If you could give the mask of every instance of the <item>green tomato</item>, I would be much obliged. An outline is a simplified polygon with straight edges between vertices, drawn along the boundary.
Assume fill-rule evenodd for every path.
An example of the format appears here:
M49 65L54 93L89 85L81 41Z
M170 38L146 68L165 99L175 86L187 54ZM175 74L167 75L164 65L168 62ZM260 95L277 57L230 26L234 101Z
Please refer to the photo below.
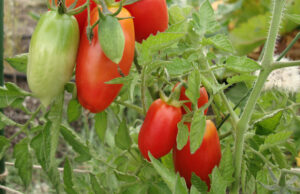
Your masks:
M32 36L30 44L27 71L27 76L29 87L35 96L40 99L44 106L48 106L54 98L64 90L64 85L71 79L76 60L79 41L79 28L75 17L64 14L60 14L55 11L49 11L41 17Z

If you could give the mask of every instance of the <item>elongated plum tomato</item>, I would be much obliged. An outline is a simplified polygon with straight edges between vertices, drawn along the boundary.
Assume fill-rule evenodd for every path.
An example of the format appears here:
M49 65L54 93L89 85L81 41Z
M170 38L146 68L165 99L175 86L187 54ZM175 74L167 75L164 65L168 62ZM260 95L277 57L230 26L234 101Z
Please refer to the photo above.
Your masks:
M75 17L64 14L60 14L55 11L49 11L41 17L33 33L30 44L27 71L27 76L29 87L35 96L39 98L44 106L47 106L53 98L63 91L65 83L69 81L72 75L75 64L79 41L79 31L78 24Z
M142 154L148 161L150 160L148 154L149 151L155 158L159 158L169 153L172 148L176 142L177 133L178 129L177 128L177 124L181 119L182 115L180 107L176 107L168 104L162 100L158 99L152 103L148 111L143 124L139 133L138 140L138 145L140 150Z
M167 0L141 0L132 4L124 6L131 14L134 18L134 23L136 40L141 43L143 40L147 39L150 34L156 35L158 31L162 32L166 30L168 27L168 20L169 22L168 11L166 1Z
M208 101L208 94L205 88L203 87L201 87L200 90L200 97L198 99L198 108L199 108L205 105ZM180 100L183 101L189 100L189 99L185 94L186 89L182 86L181 88L180 95ZM192 104L191 102L188 102L184 103L191 111L192 109ZM183 106L182 109L182 113L185 114L186 114L186 112ZM204 113L206 116L208 109L209 108L205 109ZM173 91L175 88L179 83L177 83L174 88Z
M119 21L122 27L125 38L125 46L123 56L119 64L116 64L106 57L106 56L102 50L98 38L98 25L93 30L93 38L91 44L89 42L86 35L82 34L77 58L76 75L76 82L78 93L78 99L82 106L94 113L100 112L107 108L111 104L118 94L123 84L106 84L106 82L121 76L118 70L118 66L119 66L124 75L128 75L133 61L135 44L134 27L132 19L125 19ZM95 7L91 14L91 24L94 24L99 18L98 9ZM118 15L118 17L131 17L130 13L123 7L121 11ZM112 12L117 11L117 7L108 9Z
M176 143L173 150L173 160L175 169L181 176L185 178L188 187L191 188L191 176L193 172L198 176L205 182L210 190L210 182L209 175L212 171L215 166L219 165L221 158L221 149L218 134L215 126L213 122L207 119L206 124L206 128L202 143L199 149L193 154L190 153L190 140L188 140L187 144L182 150L178 150ZM190 123L187 123L188 126L190 130Z
M87 9L84 10L84 11L80 13L75 15L76 18L79 26L80 31L82 34L82 30L84 29L84 26L87 20ZM78 0L76 5L75 8L79 7L83 5L88 1L86 0ZM66 6L68 7L73 4L76 0L65 0ZM96 3L92 1L90 1L91 5L90 3L91 11L95 6L96 8ZM55 4L57 5L57 0L55 0ZM48 0L50 1L51 4L52 2L52 0Z

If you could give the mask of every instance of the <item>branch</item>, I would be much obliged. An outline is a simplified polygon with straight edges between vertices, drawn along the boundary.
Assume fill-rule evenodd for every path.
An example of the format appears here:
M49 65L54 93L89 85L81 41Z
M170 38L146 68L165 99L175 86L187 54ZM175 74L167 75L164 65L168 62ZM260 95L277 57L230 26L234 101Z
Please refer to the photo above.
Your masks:
M2 185L0 185L0 189L2 189L11 193L18 194L23 194L20 192L15 190Z
M283 68L287 67L300 66L300 60L298 60L296 61L279 62L274 62L271 67L272 70Z

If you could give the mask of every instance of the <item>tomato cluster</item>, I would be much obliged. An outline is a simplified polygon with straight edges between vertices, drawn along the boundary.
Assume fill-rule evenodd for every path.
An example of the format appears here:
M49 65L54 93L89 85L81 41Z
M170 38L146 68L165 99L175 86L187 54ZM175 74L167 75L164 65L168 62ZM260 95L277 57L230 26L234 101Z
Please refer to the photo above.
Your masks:
M94 113L102 112L114 101L122 87L122 84L111 84L105 83L115 78L128 75L134 58L135 48L135 41L140 42L146 39L152 34L165 31L168 26L168 12L165 0L141 0L120 9L116 7L109 7L108 10L112 13L117 13L113 16L123 19L118 21L122 29L125 41L124 51L120 63L115 63L106 55L101 46L98 35L99 28L97 23L103 15L99 15L99 8L92 0L90 6L91 10L89 23L87 20L88 12L86 8L80 6L86 5L87 0L78 0L75 8L84 8L83 12L76 14L75 17L64 13L64 8L57 11L49 11L41 17L31 40L27 72L29 86L35 96L46 106L58 95L63 92L64 86L71 78L76 62L76 70L75 75L78 100L83 107ZM209 176L213 167L219 163L221 156L220 146L217 131L212 121L206 121L206 130L202 144L195 154L190 153L189 143L181 150L177 150L176 139L178 130L177 125L181 120L186 111L180 104L158 99L153 102L148 111L138 137L138 145L142 154L149 161L149 152L157 159L167 154L173 149L174 167L186 180L189 187L190 183L191 173L194 172L209 185ZM208 102L208 95L205 88L201 88L198 103L199 108ZM188 101L184 86L180 92L180 101ZM93 27L91 37L86 31L88 24ZM66 0L66 6L71 6L76 0ZM185 106L192 110L191 102L185 102ZM204 114L208 113L206 108ZM187 127L191 125L186 122Z

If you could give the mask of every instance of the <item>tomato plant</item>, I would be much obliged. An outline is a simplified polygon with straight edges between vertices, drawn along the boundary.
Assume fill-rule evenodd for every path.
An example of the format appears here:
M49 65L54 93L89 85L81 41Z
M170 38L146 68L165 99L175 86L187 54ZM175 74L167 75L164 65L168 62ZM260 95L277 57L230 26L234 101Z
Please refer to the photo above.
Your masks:
M85 24L87 21L87 9L85 9L85 10L73 16L75 16L76 17L79 27L81 33L84 29L85 25ZM83 5L88 1L86 0L77 0L77 4L76 4L75 8L77 8ZM68 6L68 7L72 5L75 1L76 0L65 0L66 6ZM91 0L91 6L90 4L91 11L95 6L96 8L96 3ZM57 0L55 0L55 4L57 5ZM50 1L51 4L52 2L52 0L48 0Z
M172 148L176 141L177 131L177 124L181 119L182 115L180 107L176 107L169 105L160 98L152 103L148 111L143 124L139 133L138 142L139 148L143 156L149 161L148 151L156 158L160 158L170 152Z
M93 33L94 34L91 45L85 33L81 38L77 59L76 74L76 82L78 93L78 99L81 105L92 112L100 112L107 108L114 100L122 87L122 84L108 84L104 83L121 76L122 72L126 76L129 72L133 61L135 44L134 33L134 28L132 19L120 20L121 27L122 26L125 38L125 47L122 59L119 64L116 64L106 57L101 48L98 38L98 27L94 28ZM91 24L94 24L99 19L98 10L96 7L91 14ZM124 7L117 17L130 17L130 14ZM111 8L110 11L116 11L118 8Z
M207 119L206 123L206 127L203 139L201 145L197 151L193 154L191 154L190 147L190 143L189 139L185 146L182 150L178 150L177 146L175 144L173 151L173 158L175 170L182 176L185 178L188 187L191 188L191 177L193 172L203 180L207 185L210 189L210 180L209 176L214 168L214 167L218 165L221 159L221 148L219 140L218 133L215 126L213 122ZM190 130L190 123L187 123L188 126Z
M129 5L124 6L131 14L134 18L134 23L136 40L141 43L143 40L147 39L149 35L154 34L152 35L156 35L157 32L161 32L165 31L168 27L168 14L167 5L165 0L142 0Z
M75 64L79 40L79 32L78 25L74 17L52 11L49 11L42 16L33 34L30 44L27 71L27 77L29 86L31 90L42 102L46 107L50 103L52 99L62 92L63 92L64 86L71 78Z

